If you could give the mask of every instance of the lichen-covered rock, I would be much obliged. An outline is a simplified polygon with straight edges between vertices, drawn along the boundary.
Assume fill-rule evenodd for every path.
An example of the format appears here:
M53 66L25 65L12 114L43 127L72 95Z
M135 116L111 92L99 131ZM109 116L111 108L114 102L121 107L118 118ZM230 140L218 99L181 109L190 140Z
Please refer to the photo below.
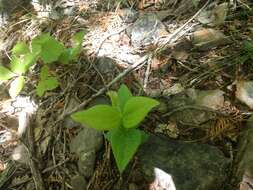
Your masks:
M225 158L222 152L215 147L206 144L188 143L170 140L166 138L152 135L140 148L137 154L140 161L141 168L146 178L150 183L153 190L163 189L170 190L221 190L227 178L229 160Z
M186 124L194 126L199 126L203 124L208 128L213 126L212 122L208 122L215 119L217 115L213 112L206 110L200 109L194 109L194 107L201 107L205 106L208 110L208 106L210 107L218 104L217 103L213 104L212 103L213 99L215 99L215 94L204 93L206 92L193 89L186 89L186 90L180 93L168 98L167 103L166 101L167 107L167 112L170 113L169 117L171 121L175 121L178 124ZM205 103L203 102L208 102L208 100L210 101L209 105L203 105ZM223 95L219 95L218 99L222 99Z
M165 27L161 21L159 20L155 14L144 14L137 19L132 26L127 29L127 33L131 40L132 45L137 48L148 46L153 44L161 37L165 35L168 35L168 33Z

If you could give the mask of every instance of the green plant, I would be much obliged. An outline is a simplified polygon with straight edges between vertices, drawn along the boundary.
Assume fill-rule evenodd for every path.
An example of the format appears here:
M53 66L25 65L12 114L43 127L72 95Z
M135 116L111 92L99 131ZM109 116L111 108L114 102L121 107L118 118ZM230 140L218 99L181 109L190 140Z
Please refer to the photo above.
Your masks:
M40 74L40 80L36 89L37 95L41 97L47 90L51 90L57 88L59 84L56 76L53 76L50 74L48 65L55 62L60 62L64 64L68 64L72 62L72 61L76 61L81 51L83 36L84 38L84 32L82 31L75 34L72 38L72 48L65 48L64 45L48 34L49 33L42 34L34 38L31 42L30 48L25 42L19 42L13 47L12 51L11 60L9 68L0 65L0 81L5 81L14 78L10 86L9 93L12 98L16 97L20 92L23 88L25 83L25 75L30 68L37 62L37 60L41 59L43 64Z
M77 112L71 115L72 119L86 126L102 131L108 131L105 136L109 141L112 147L112 150L120 173L122 173L127 165L134 155L138 148L141 143L147 138L147 134L146 134L140 130L136 129L142 121L152 109L160 103L153 99L145 97L139 96L133 96L129 90L125 85L121 85L118 91L119 92L111 91L107 93L111 100L111 106L107 105L98 105L83 111Z

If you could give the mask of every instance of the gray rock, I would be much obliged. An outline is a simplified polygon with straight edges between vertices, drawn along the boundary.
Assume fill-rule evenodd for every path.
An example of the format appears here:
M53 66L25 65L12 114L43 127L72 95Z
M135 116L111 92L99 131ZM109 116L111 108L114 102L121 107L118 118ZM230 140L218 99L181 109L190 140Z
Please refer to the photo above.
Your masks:
M83 128L78 134L71 142L70 144L70 148L71 152L75 152L76 154L80 156L83 153L87 153L91 151L97 151L101 148L103 140L102 133L92 128L84 127Z
M126 8L119 10L118 13L121 18L122 19L124 23L132 23L137 20L137 19L139 16L139 12L131 8Z
M199 101L204 98L206 103L210 99L208 98L213 99L213 96L209 96L209 97L202 93L202 91L198 91L194 89L188 89L180 93L175 95L175 96L168 98L167 103L166 101L168 112L169 110L170 116L170 121L174 121L178 124L186 124L194 126L200 125L205 123L205 127L210 127L208 124L212 122L207 122L216 118L216 114L213 112L206 110L200 109L196 109L202 107L203 107L203 101ZM199 103L202 102L201 104Z
M196 92L196 97L194 98L195 102L196 105L203 106L216 110L224 106L224 92L218 89L214 90L195 90Z
M117 68L116 66L116 62L113 60L109 58L103 57L99 59L97 64L96 65L100 73L104 75L105 74L110 74Z
M80 154L78 162L78 169L80 173L84 176L88 178L89 177L91 177L94 171L94 167L96 155L94 151L89 151L91 152L84 152Z
M85 190L87 187L87 182L83 176L77 175L71 178L71 184L73 188L73 190Z
M235 176L239 180L243 190L244 190L248 189L245 187L249 186L253 187L253 148L252 150L253 144L253 117L252 117L248 120L247 124L246 129L242 134L239 139L239 145L238 152L236 156L236 161L237 165L236 169Z
M83 175L88 178L88 177L92 176L94 169L96 155L96 151L97 151L101 148L103 140L102 133L94 129L86 127L85 126L71 142L70 144L70 148L71 152L75 152L78 156L79 160L78 161L78 166L79 172Z
M161 21L159 20L155 14L145 14L138 18L132 26L127 29L127 33L131 40L132 45L137 48L143 47L154 44L158 39L160 37L164 35L167 35L168 33L165 27Z
M96 152L102 147L103 143L103 133L95 129L84 126L82 126L81 125L82 129L77 135L70 143L70 151L76 153L79 159L78 162L78 168L80 173L87 178L92 176L94 169L95 162L96 156ZM88 107L91 107L100 104L108 104L109 100L103 97L98 97L91 101ZM80 123L74 122L71 118L67 118L64 122L64 125L68 127L75 127L79 126L80 128ZM75 99L71 99L68 106L67 107L66 111L68 111L72 109L79 104Z
M229 160L225 158L222 152L215 147L204 144L188 143L170 140L164 137L160 137L151 135L147 141L141 146L137 154L139 158L142 171L145 175L145 178L151 183L151 187L156 190L160 189L173 190L220 190L222 187L227 177L227 171Z

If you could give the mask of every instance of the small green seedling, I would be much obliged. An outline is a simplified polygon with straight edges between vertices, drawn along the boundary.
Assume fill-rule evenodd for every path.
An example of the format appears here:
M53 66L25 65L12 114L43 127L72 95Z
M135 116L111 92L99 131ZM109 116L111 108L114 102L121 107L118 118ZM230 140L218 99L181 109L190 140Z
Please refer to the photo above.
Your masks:
M82 43L84 36L84 30L73 35L72 40L72 48L65 48L63 44L51 36L47 33L42 34L32 39L30 48L25 42L19 42L13 47L12 51L11 60L9 68L0 65L0 82L15 78L11 83L9 91L10 97L14 98L20 93L24 86L25 82L25 75L31 66L33 66L39 58L42 62L43 66L40 73L40 80L36 89L37 96L43 96L46 91L56 89L59 85L57 77L50 75L48 65L54 62L60 62L64 64L68 64L73 61L76 61L81 51L82 47Z
M105 136L109 141L112 147L112 150L120 173L122 173L136 152L140 144L144 142L148 135L137 128L150 111L160 103L153 99L147 97L137 96L133 96L129 90L125 85L121 85L120 89L116 92L114 91L110 91L106 94L111 98L111 106L107 105L98 105L83 111L77 112L71 115L72 119L86 126L102 131L108 131Z

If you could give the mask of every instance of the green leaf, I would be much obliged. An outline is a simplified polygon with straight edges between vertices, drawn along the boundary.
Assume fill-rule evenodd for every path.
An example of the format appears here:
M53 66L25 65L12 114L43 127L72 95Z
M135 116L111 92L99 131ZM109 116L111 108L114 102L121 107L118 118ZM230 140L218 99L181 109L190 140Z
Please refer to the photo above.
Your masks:
M23 42L19 42L13 47L12 52L12 54L16 56L18 56L24 54L30 53L30 52L29 48L27 44Z
M12 98L14 98L20 93L24 86L25 82L25 80L23 76L20 76L18 77L14 80L12 82L10 86L9 93Z
M37 56L31 53L28 53L23 55L16 57L18 56L13 56L11 62L11 66L10 66L12 71L16 73L21 75L22 74L26 73L32 65L36 63L37 59Z
M71 115L72 119L86 126L97 129L98 130L109 130L117 128L121 125L121 116L119 111L114 107L106 105L98 105L83 111L77 112Z
M8 80L13 77L16 75L13 73L8 69L3 66L0 65L0 81L3 81Z
M40 55L42 51L42 46L38 44L34 43L32 43L32 53L35 55L40 56Z
M111 144L113 153L120 173L122 173L128 164L129 162L133 157L137 150L139 146L143 141L143 139L144 133L137 129L129 129L119 128L108 132L107 135L106 135Z
M61 54L59 58L59 62L63 63L64 64L68 64L71 60L71 49L73 48L68 48L64 50L62 54Z
M151 110L153 108L158 105L159 105L159 102L153 99L145 97L134 97L127 101L127 102L124 108L123 115L123 124L125 128L132 128L137 126L146 116Z
M75 46L79 46L81 43L82 45L82 43L84 36L85 32L83 31L81 31L77 33L72 37L73 44L74 48Z
M107 91L107 94L110 98L112 106L117 107L118 103L118 96L117 92L113 91L109 91L108 93Z
M132 95L130 91L127 86L123 84L124 85L121 85L119 90L118 91L118 103L121 110L122 112L124 109L124 107L127 101L131 98L132 98Z
M40 78L41 80L45 80L49 77L47 76L50 76L49 72L49 68L45 65L41 68L40 73Z
M81 51L81 45L78 46L73 48L70 48L70 60L72 60L76 61Z
M45 63L51 63L58 60L58 59L63 52L64 51L64 47L62 43L61 43L47 33L39 36L32 40L32 47L33 51L38 52L40 51L40 56Z
M49 77L45 79L42 79L40 80L36 89L36 92L39 97L42 97L46 91L55 89L56 88L60 85L59 84L56 77Z
M81 51L83 38L84 36L84 32L82 31L83 32L79 32L75 34L72 38L72 46L74 47L66 49L65 49L62 53L59 58L59 61L64 64L68 64L69 62L75 60L73 61L77 60L78 57Z
M76 33L72 38L72 44L73 48L70 48L71 52L70 50L70 60L77 60L78 57L81 51L82 47L82 43L84 36L85 32L84 34L84 31L83 31Z

